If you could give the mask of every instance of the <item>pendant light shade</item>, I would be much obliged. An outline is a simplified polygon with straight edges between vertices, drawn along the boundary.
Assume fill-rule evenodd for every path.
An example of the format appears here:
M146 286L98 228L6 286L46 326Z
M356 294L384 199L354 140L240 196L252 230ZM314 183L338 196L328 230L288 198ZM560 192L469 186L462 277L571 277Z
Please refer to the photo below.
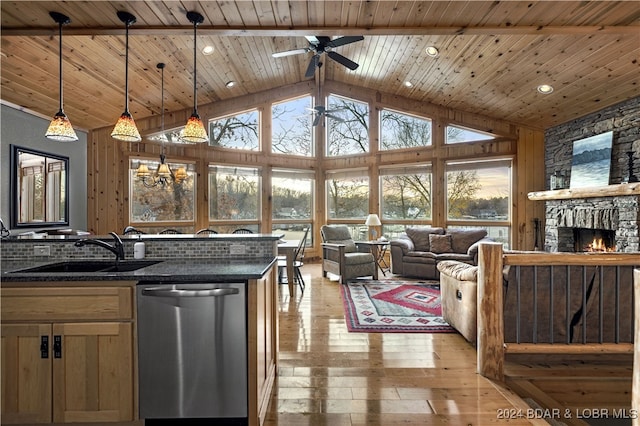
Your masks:
M194 107L192 115L188 120L181 134L180 138L183 142L196 143L208 142L209 140L205 127L197 111L197 73L196 69L197 41L197 25L204 21L204 17L200 14L196 12L191 11L187 13L187 17L194 27L194 62L193 89Z
M119 19L125 24L126 30L125 64L125 109L124 111L118 120L111 134L114 139L130 142L138 142L142 139L136 126L133 118L129 112L128 106L129 102L128 93L128 56L129 26L136 22L136 17L127 12L119 11L117 13Z
M62 26L71 22L70 18L58 12L49 12L50 15L59 26L59 110L54 116L45 134L46 137L53 140L62 141L76 141L78 138L69 120L63 110L63 79L62 68L63 64L62 53Z

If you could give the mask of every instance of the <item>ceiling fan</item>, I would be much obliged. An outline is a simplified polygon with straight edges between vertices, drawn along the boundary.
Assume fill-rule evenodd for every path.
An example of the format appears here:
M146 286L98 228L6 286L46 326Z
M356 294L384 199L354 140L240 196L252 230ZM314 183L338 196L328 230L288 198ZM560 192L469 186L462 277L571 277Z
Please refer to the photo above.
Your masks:
M316 126L320 123L323 116L331 118L336 121L341 122L346 121L342 118L333 114L333 113L344 110L344 108L331 109L327 109L324 105L316 105L315 107L306 109L310 110L315 117L313 121L312 126ZM320 100L321 98L321 93L320 80L318 80L318 94L317 99ZM322 67L323 63L319 61L317 65L318 70Z
M363 36L347 36L339 37L333 40L329 37L325 36L305 36L309 43L309 47L273 53L272 56L277 58L310 52L315 52L306 70L305 77L309 78L314 75L316 67L320 66L320 57L324 52L330 58L351 70L357 69L359 65L346 57L332 50L333 48L359 41L365 40Z

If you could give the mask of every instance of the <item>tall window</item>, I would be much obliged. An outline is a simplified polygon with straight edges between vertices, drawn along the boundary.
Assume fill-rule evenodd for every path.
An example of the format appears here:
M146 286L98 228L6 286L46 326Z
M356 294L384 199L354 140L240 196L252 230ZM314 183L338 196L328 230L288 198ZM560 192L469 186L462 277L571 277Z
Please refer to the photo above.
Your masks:
M508 245L510 238L509 226L510 222L511 190L511 175L512 163L510 159L497 159L495 160L464 162L447 162L446 167L447 195L447 217L449 225L461 225L466 223L470 226L486 228L490 237Z
M285 239L301 239L303 228L312 226L313 217L315 176L314 172L306 170L280 169L273 169L272 174L272 231L285 234ZM312 242L310 238L308 244Z
M325 115L327 130L327 156L332 157L364 153L369 152L369 109L368 104L350 99L334 95L328 96L328 105L329 115Z
M346 170L344 171L337 171L327 172L327 210L329 219L362 219L363 222L369 212L369 179L367 174L367 170Z
M445 143L449 144L458 143L478 141L495 139L494 135L463 127L450 125L446 127L445 134Z
M312 96L304 96L304 97L273 104L272 107L272 152L281 154L296 155L310 157L314 155L312 132L312 128L313 116L310 111L312 104Z
M209 165L209 220L214 221L218 220L249 221L257 221L260 216L260 188L261 182L259 169L252 167L244 167Z
M159 161L150 159L131 159L129 170L129 190L130 222L135 223L172 222L195 222L195 198L196 176L194 169L194 164L187 163L167 162L171 170L175 171L184 166L187 173L187 178L179 182L172 179L168 181L167 185L147 186L151 181L147 180L147 185L137 175L137 170L140 163L145 163L150 171L156 171L159 165Z
M257 110L249 111L209 121L209 134L210 138L209 145L230 148L255 151L259 149L259 114Z
M382 109L380 113L380 150L388 150L428 146L432 144L432 125L431 120L417 117L386 109Z

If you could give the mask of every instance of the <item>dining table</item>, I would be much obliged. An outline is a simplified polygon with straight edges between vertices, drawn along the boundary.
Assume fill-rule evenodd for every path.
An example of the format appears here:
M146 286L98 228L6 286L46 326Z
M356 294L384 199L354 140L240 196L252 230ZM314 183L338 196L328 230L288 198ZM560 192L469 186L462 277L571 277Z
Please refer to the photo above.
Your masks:
M278 240L278 256L284 256L286 263L286 269L289 293L291 295L293 295L295 288L295 273L294 264L296 251L300 243L300 240Z

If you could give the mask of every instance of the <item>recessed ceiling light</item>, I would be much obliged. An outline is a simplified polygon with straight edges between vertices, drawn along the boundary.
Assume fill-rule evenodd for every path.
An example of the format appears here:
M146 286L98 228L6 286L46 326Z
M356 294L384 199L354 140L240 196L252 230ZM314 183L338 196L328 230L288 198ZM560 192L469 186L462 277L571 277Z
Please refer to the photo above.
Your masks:
M225 84L227 88L231 88L235 86L236 84L236 82L234 81L229 81Z
M405 81L404 84L404 86L408 87L412 87L414 85L409 81Z
M425 50L426 54L431 57L437 57L439 53L439 50L434 46L428 46Z
M214 51L215 50L213 46L209 45L207 45L202 49L202 53L205 55L211 55Z
M542 94L548 94L552 93L554 89L553 88L551 85L544 84L537 86L537 91Z

